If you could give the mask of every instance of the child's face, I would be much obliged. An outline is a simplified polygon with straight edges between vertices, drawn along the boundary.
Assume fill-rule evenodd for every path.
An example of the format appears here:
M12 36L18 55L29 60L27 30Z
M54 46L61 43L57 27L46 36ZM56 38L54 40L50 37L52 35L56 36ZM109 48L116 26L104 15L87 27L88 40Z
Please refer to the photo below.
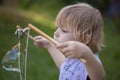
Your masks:
M73 31L72 30L65 27L61 28L62 27L58 27L55 32L54 35L54 39L58 42L60 43L68 41L75 41L74 34L73 36Z

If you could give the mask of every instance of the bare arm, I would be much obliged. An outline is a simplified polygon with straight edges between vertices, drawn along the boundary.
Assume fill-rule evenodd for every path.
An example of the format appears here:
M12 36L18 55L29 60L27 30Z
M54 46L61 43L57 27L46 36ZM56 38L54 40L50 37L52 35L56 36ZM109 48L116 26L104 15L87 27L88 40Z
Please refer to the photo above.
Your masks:
M49 48L47 48L52 58L59 69L60 69L60 66L65 60L66 59L64 55L57 49L56 48L54 45L50 45L52 46L49 46Z
M69 41L71 42L66 42L57 46L57 48L61 49L61 50L66 57L71 58L76 58L81 59L82 58L87 62L84 63L88 72L88 74L90 78L90 80L104 80L105 76L105 72L103 68L103 67L94 56L93 53L89 47L82 43L74 41Z
M105 72L102 65L98 62L91 51L87 53L84 57L84 58L86 61L85 65L88 72L88 74L91 80L104 80L105 78Z
M41 46L47 48L50 54L58 68L60 68L60 66L65 60L66 59L65 56L68 58L76 58L80 59L82 58L86 60L86 63L84 63L88 72L88 74L91 80L104 80L105 73L103 68L101 64L97 61L89 47L88 47L84 44L79 42L73 41L69 41L61 44L57 46L57 48L52 44L48 41L42 37L39 36L35 38L35 42L36 40L35 44L36 46L41 47ZM59 51L60 49L62 52L62 53Z
M65 56L56 48L54 44L51 43L47 40L41 36L37 36L33 39L36 41L34 43L37 47L41 48L42 47L46 48L49 52L55 63L58 68L60 68L60 66L65 60Z

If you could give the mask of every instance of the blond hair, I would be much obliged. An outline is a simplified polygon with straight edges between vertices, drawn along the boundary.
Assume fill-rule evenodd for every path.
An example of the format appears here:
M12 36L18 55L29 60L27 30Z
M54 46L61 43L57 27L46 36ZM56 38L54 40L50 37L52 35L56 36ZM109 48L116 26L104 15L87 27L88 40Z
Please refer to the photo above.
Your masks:
M82 43L82 38L83 38L87 35L91 35L91 39L89 43L86 45L89 46L94 53L99 52L101 49L102 44L103 46L103 35L104 37L103 30L103 22L101 14L96 8L94 8L88 4L84 3L78 3L80 4L76 4L64 7L59 13L56 18L56 26L61 27L67 27L72 29L74 33L75 36L79 36L79 38L81 41Z

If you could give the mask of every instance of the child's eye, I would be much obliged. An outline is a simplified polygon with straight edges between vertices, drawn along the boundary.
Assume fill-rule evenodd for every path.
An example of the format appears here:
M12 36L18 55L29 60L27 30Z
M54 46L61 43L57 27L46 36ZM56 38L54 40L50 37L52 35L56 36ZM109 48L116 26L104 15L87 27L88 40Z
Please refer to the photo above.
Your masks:
M67 31L62 29L62 32L67 33Z

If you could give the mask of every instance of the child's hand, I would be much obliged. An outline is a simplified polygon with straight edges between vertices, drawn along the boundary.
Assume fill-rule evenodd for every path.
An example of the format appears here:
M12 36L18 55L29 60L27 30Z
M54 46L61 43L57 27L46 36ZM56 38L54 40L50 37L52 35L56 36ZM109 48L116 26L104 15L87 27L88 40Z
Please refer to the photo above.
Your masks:
M80 58L78 59L83 58L84 58L86 53L87 53L92 50L89 49L89 47L82 43L75 41L67 41L69 42L60 43L62 44L55 46L68 58Z
M34 41L35 46L40 47L38 48L45 47L43 48L48 48L48 47L51 43L47 40L41 36L36 36L35 38L34 36L35 43Z

